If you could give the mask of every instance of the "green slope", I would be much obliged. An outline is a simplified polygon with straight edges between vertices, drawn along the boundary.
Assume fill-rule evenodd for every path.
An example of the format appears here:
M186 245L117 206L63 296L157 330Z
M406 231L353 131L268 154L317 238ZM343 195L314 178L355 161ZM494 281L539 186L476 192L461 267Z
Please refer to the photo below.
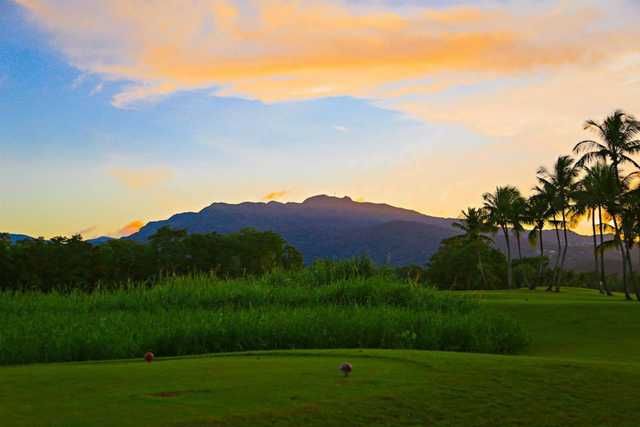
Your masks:
M530 355L569 358L574 359L631 362L640 363L640 304L636 301L626 301L621 293L606 298L593 290L565 288L561 293L549 293L539 290L532 292L527 290L482 292L477 294L483 302L518 319L531 335L532 341L527 351Z
M149 365L141 361L36 365L0 368L0 418L2 425L46 426L119 426L312 425L556 426L637 426L640 371L638 329L640 325L640 304L602 298L590 292L571 290L559 295L524 291L482 293L484 303L513 314L528 326L534 343L529 351L531 355L507 356L410 351L354 350L281 352L221 355L207 357L159 360ZM342 378L337 368L346 359L354 364L352 377Z

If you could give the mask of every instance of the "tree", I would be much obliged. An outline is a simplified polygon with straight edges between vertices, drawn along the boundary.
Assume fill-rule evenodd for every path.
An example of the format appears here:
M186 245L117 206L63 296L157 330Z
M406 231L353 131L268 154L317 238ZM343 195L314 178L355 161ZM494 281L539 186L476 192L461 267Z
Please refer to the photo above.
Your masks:
M571 205L571 197L576 188L576 179L579 173L579 169L574 166L574 160L569 156L560 156L556 161L551 171L544 167L540 167L537 172L538 180L542 185L552 189L555 196L552 202L555 211L559 213L563 230L564 244L560 258L559 269L554 282L555 291L559 292L561 273L564 268L568 246L568 216ZM551 290L551 286L546 290Z
M578 143L574 148L574 152L582 155L576 164L580 166L588 164L596 160L600 160L605 162L610 161L613 172L618 185L618 191L616 198L622 197L623 189L623 181L620 175L620 168L626 164L630 164L640 169L640 165L630 156L640 153L640 141L638 137L640 133L640 123L633 116L618 110L599 123L593 120L588 120L585 124L585 129L594 131L600 140L585 140ZM625 222L623 209L618 209L620 200L610 200L610 204L616 212L611 211L616 237L623 261L623 279L626 299L631 299L627 279L627 260L631 256L627 253L627 245L622 242L623 237L619 225Z
M607 285L606 279L604 259L604 229L608 227L603 221L604 217L607 216L606 206L611 206L613 200L616 196L618 184L612 167L601 161L592 166L584 168L585 174L580 182L577 191L573 194L576 201L575 209L577 213L583 212L591 219L593 236L595 268L596 275L599 275L599 286L601 293L608 295L612 295ZM598 217L598 226L596 231L596 217ZM597 234L600 238L600 244L597 243Z
M485 210L487 211L489 222L502 230L505 240L507 252L507 282L510 289L512 288L512 267L511 248L509 236L509 228L512 224L514 208L520 201L522 197L518 189L512 186L505 186L501 187L497 187L494 193L485 193L483 196Z
M474 241L492 242L491 238L482 233L494 232L495 228L490 224L487 212L483 209L469 207L466 211L462 210L461 215L464 221L452 223L452 226L463 231L462 235L457 237L470 241ZM478 270L482 281L485 287L487 283L487 278L485 270L481 250L481 246L475 245L478 248L477 259Z
M461 211L462 222L456 222L452 224L453 227L463 231L463 236L468 239L473 240L481 239L482 240L492 240L483 233L493 232L494 229L489 222L488 216L485 210L471 207L466 210Z
M431 258L427 266L426 276L429 283L433 283L442 289L454 289L458 290L469 289L505 289L505 268L506 262L504 254L493 248L484 239L468 239L461 236L457 236L443 241L439 249ZM480 273L479 265L483 266L484 274ZM482 265L478 262L482 258Z
M184 265L186 261L185 240L187 237L187 231L182 229L174 230L168 226L164 226L159 229L149 238L150 244L162 274L177 274L183 272Z
M632 116L618 109L611 115L607 117L600 123L589 119L584 125L585 130L593 130L602 141L584 140L575 145L573 152L581 156L576 165L581 167L598 160L606 162L610 161L614 171L617 181L621 183L619 168L625 164L629 163L640 169L640 165L630 156L640 153L640 141L638 137L640 133L640 123Z
M545 259L544 255L543 230L551 212L551 199L547 193L540 187L534 188L535 193L528 199L525 210L525 223L533 226L528 235L528 242L533 246L539 245L538 283L543 286L544 281ZM535 285L532 284L529 288L534 289Z
M640 191L637 189L623 194L622 199L622 203L621 230L623 237L622 241L625 246L624 254L630 280L637 300L640 301L640 290L638 287L637 281L634 276L631 258L632 248L634 244L640 237ZM625 290L628 296L628 290L626 287ZM625 180L628 181L628 176Z

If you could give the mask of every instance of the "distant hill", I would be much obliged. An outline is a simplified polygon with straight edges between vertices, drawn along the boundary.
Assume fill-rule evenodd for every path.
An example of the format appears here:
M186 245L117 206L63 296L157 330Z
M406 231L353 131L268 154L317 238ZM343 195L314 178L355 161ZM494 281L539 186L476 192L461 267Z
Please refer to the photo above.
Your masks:
M94 245L100 245L108 242L115 239L113 237L105 236L100 236L102 237L98 237L91 239L86 240L86 242L91 244Z
M320 258L343 259L365 254L377 263L398 266L413 264L424 265L437 250L442 240L454 236L458 231L451 226L457 219L428 216L415 211L378 203L356 202L348 197L341 198L319 195L310 198L301 203L259 202L246 202L238 204L214 203L198 212L179 213L165 220L151 222L126 239L144 242L160 228L165 225L175 229L185 229L191 233L204 233L208 232L229 233L250 227L262 231L273 231L281 235L291 244L300 250L308 263ZM566 268L578 271L591 271L593 267L592 238L570 232ZM557 252L555 231L546 229L543 234L545 254L554 260ZM621 271L620 260L617 252L613 251L606 254L607 271ZM531 247L527 240L527 233L521 235L521 248L524 257L537 255L537 248ZM495 246L504 251L506 246L503 237L500 233L493 236ZM92 244L99 245L109 241L111 237L103 236L86 241ZM10 234L12 242L33 238L23 234ZM512 240L513 257L518 257L517 244ZM638 259L637 251L632 258Z
M15 243L19 241L26 240L33 240L33 237L27 235L21 234L13 234L9 233L8 232L11 243Z
M387 263L397 266L412 264L424 264L438 248L441 241L456 234L456 230L450 226L456 219L428 216L421 213L384 204L355 202L348 197L338 198L319 194L300 203L282 203L276 202L262 203L248 202L237 204L214 203L198 212L190 212L177 214L166 220L150 222L138 232L128 238L138 241L145 241L163 226L184 229L191 233L219 232L227 233L250 227L263 231L273 231L281 235L304 254L307 263L320 258L340 259L366 254L378 263ZM584 236L571 232L569 236L570 247L566 267L580 271L590 271L592 267L592 241L590 236ZM556 254L556 235L551 229L543 232L543 240L547 255L553 258ZM529 245L526 233L522 233L521 242L523 256L535 255L537 250ZM504 250L506 245L500 233L493 238L497 247ZM613 267L617 266L615 253L608 253L606 262ZM514 258L517 254L516 242L512 241Z

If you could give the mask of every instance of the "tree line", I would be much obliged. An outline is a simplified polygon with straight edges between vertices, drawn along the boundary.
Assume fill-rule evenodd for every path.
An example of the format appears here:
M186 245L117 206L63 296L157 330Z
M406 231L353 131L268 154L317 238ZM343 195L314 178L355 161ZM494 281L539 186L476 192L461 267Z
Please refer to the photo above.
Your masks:
M184 274L212 273L222 277L236 277L248 275L259 275L277 269L291 270L303 268L303 255L277 234L247 229L224 235L216 233L200 234L189 234L184 230L174 230L168 227L162 227L144 244L124 239L112 240L100 245L93 245L82 240L81 236L57 237L48 240L42 239L24 240L12 244L8 234L0 235L0 290L15 290L64 291L74 289L90 291L100 287L111 287L131 283L151 283L162 276Z
M640 294L631 257L633 247L640 244L640 187L637 182L640 166L632 156L640 152L640 122L631 115L621 111L617 111L600 122L592 120L586 122L584 128L594 133L594 138L578 142L573 148L574 157L567 155L559 156L551 168L541 167L536 172L537 183L528 197L523 196L519 189L512 185L501 186L483 195L483 205L478 208L468 208L462 212L463 221L454 225L462 230L461 238L476 245L490 234L502 233L506 246L506 272L508 288L513 286L514 249L518 251L518 261L522 262L520 236L527 232L529 242L538 249L537 283L546 286L547 291L559 291L563 280L565 263L569 246L568 231L584 219L590 221L593 238L593 268L600 292L605 295L612 295L605 271L604 252L611 250L619 251L620 257L623 288L626 299L631 300L633 292L640 302ZM557 254L549 276L545 263L548 263L542 237L544 228L554 230ZM512 236L517 246L512 248Z

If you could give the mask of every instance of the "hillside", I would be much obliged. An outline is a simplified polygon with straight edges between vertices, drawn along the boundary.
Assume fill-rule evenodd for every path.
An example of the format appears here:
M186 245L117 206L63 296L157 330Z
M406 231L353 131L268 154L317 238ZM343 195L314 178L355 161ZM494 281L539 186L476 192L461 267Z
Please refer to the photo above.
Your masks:
M424 264L438 248L441 241L456 234L456 230L450 226L456 219L430 216L414 211L383 204L354 201L348 197L338 198L319 194L300 203L282 203L276 202L262 203L248 202L237 204L214 203L198 212L179 213L165 220L151 222L129 238L139 241L144 241L162 226L185 229L191 233L217 232L228 233L249 227L264 231L273 231L281 235L304 254L307 263L320 258L341 259L366 254L378 263L387 263L397 266L412 264ZM590 237L569 232L570 247L566 267L580 271L590 271L592 267L592 242ZM556 256L556 235L551 229L542 234L548 257ZM524 257L537 254L537 249L530 246L525 232L521 237L521 246ZM607 260L611 271L617 268L616 253L608 253ZM494 239L497 246L503 250L506 246L501 235L497 234ZM517 254L516 244L512 242L515 256Z

